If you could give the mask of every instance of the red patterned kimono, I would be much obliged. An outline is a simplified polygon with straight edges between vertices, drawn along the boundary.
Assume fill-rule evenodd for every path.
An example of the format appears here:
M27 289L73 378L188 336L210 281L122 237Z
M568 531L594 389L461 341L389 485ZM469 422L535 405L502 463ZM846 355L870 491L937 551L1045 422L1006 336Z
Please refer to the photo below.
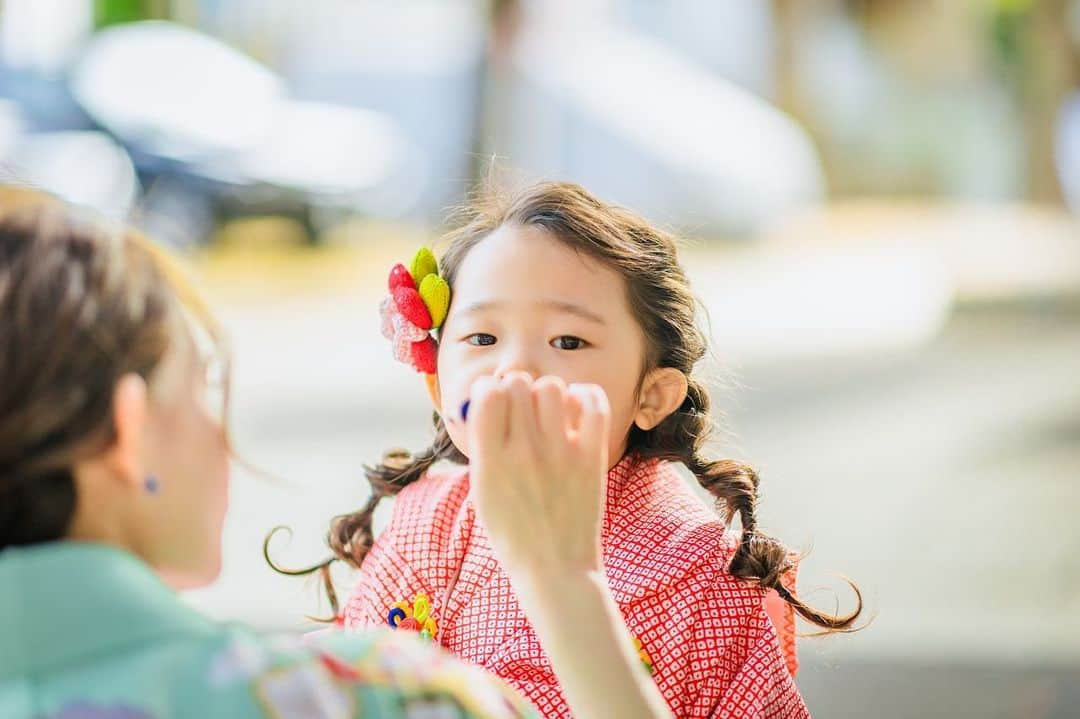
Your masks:
M669 464L626 457L610 471L602 533L603 560L609 585L630 631L652 665L653 677L677 718L740 718L809 717L794 683L794 621L787 604L766 602L766 592L726 571L737 542ZM495 558L470 498L467 467L433 473L400 492L391 521L362 564L360 580L343 613L343 623L349 627L385 626L394 604L422 592L430 598L430 615L436 623L435 641L466 660L479 664L514 686L548 717L571 716L550 664L516 600L508 578Z

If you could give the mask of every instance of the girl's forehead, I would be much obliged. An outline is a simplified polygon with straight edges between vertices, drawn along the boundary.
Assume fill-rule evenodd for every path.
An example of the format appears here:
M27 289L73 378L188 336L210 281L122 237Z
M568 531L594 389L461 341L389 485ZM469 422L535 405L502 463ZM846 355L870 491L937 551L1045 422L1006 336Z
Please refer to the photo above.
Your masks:
M535 227L503 226L481 241L467 253L455 280L454 294L504 293L516 296L537 295L548 297L574 296L584 300L593 295L596 299L611 295L613 290L623 286L623 280L615 270L541 228Z

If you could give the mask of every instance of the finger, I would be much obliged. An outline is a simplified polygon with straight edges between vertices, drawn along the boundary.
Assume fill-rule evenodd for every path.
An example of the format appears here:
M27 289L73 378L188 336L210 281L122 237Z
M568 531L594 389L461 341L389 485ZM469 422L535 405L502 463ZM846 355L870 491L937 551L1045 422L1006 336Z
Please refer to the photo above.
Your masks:
M580 430L580 426L584 409L582 390L579 388L584 385L576 384L572 384L568 386L565 396L564 414L564 427L566 432L572 436L576 437Z
M581 419L578 429L579 446L590 456L594 456L595 452L600 452L602 457L606 460L607 451L610 434L610 405L606 394L602 388L597 385L574 385L570 390L578 397L581 407Z
M537 430L532 403L531 391L532 377L525 372L512 372L503 377L500 382L507 395L510 409L509 410L508 442L513 443L520 441L535 442L534 436Z
M494 377L481 377L473 384L470 394L469 420L467 424L471 453L475 454L502 446L507 440L509 429L509 404L505 389Z
M539 429L539 435L544 448L558 446L554 443L565 442L568 429L566 422L567 415L566 400L566 384L561 378L548 376L540 379L532 386L532 399Z

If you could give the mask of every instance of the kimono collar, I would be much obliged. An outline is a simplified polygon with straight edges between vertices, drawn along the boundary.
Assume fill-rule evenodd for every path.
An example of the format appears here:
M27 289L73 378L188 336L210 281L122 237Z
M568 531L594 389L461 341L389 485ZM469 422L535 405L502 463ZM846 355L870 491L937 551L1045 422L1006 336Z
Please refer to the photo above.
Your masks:
M653 479L655 479L662 463L658 460L650 459L643 459L632 453L627 453L609 470L607 478L604 514L602 524L602 534L605 538L620 519L620 515L625 503L627 489L640 486L650 493L653 489Z
M0 681L9 676L32 674L57 666L84 661L89 657L172 636L209 636L219 630L216 624L182 604L175 592L165 585L146 564L128 552L104 545L62 541L56 541L28 547L13 547L0 551L0 632L5 650L0 653Z
M601 540L605 569L614 598L621 606L664 591L692 576L712 576L725 571L737 543L737 537L725 528L715 510L706 504L668 462L626 456L609 473Z

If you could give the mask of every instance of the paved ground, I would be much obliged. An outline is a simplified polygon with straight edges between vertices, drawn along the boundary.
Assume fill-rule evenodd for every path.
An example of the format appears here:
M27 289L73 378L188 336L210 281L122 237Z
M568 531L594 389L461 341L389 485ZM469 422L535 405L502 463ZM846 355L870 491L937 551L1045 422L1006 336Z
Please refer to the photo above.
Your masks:
M1080 499L1080 312L1063 301L944 312L923 302L920 329L893 342L873 340L826 357L827 337L815 353L803 344L791 353L750 352L717 381L716 404L728 409L728 436L718 450L748 459L763 470L764 524L794 545L814 548L803 568L803 590L822 584L817 600L828 606L840 585L829 573L841 572L858 580L876 617L871 627L854 636L803 640L800 685L817 717L1063 717L1080 715L1080 530L1075 521ZM237 356L235 428L241 452L282 479L279 483L237 474L227 532L225 573L219 586L191 594L190 601L222 617L238 617L268 627L297 626L303 614L321 612L315 587L270 573L259 559L261 537L273 524L295 527L295 541L280 548L281 559L299 564L323 557L322 538L330 516L358 505L367 494L359 467L392 445L419 446L427 436L425 392L375 338L373 298L362 294L300 290L268 303L233 298L225 301L223 316L234 337Z

